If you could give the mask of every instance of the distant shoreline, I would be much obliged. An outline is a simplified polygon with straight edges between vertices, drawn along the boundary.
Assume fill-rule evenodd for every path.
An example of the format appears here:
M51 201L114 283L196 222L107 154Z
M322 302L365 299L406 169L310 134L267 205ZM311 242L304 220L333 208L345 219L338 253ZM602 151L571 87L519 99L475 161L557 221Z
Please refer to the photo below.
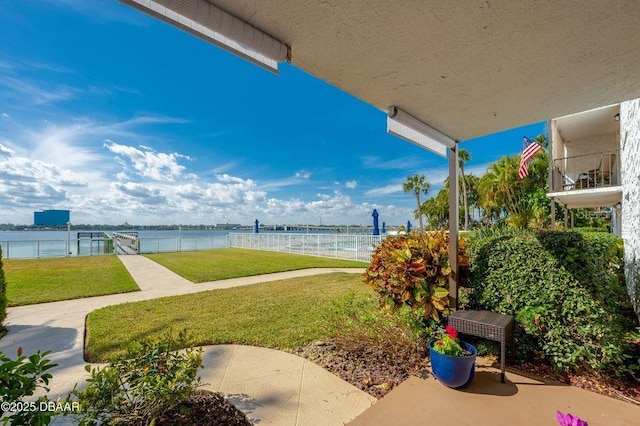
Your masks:
M205 231L230 231L253 230L255 225L230 225L226 226L214 225L132 225L128 224L118 225L94 225L80 224L76 225L72 224L70 228L73 231L143 231L176 231L181 230L186 231L190 230ZM372 229L372 225L319 225L303 224L277 225L261 224L260 229L269 230L284 227L301 228L308 227L314 229L321 228L329 230L343 231L347 229L355 230L368 230ZM44 226L28 225L0 224L0 231L66 231L68 226L52 226L48 227ZM396 227L388 226L389 230Z

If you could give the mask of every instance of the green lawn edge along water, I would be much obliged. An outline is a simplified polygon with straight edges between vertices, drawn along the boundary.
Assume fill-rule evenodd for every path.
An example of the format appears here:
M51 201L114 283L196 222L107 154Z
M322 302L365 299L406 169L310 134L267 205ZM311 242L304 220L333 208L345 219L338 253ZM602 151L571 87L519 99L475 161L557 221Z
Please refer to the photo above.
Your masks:
M354 261L274 252L232 248L193 252L186 252L145 254L148 258L162 265L186 279L195 283L199 283L234 278L310 268L367 268L370 263Z
M22 259L11 259L3 260L9 306L16 306L82 298L135 291L140 290L125 267L116 256L94 256L89 257Z

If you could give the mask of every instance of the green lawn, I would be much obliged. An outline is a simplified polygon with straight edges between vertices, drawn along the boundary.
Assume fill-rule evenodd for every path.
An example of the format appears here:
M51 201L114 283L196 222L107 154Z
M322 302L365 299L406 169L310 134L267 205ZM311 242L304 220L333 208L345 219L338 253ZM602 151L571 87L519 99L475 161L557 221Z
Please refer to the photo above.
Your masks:
M116 256L94 256L91 257L55 258L19 260L8 259L3 261L7 285L7 295L10 306L14 306L48 302L135 291L140 290L124 266Z
M322 318L335 305L331 302L340 300L353 291L358 298L370 298L372 310L377 310L377 303L370 288L363 284L362 274L334 273L199 293L107 307L90 313L87 319L87 357L90 362L103 361L141 339L161 336L171 330L177 332L186 329L195 339L195 345L216 344L245 344L284 349L294 348L333 333Z
M349 267L364 268L368 267L369 263L291 254L243 249L231 248L196 252L161 253L144 255L150 259L164 266L190 281L197 283L240 277L318 267Z

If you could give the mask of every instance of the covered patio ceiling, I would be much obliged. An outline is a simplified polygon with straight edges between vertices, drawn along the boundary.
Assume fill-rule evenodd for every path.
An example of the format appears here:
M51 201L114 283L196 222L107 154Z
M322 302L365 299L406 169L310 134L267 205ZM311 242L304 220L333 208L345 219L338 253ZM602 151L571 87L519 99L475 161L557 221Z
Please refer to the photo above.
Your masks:
M504 1L378 0L328 1L274 0L206 0L291 46L292 64L384 111L391 105L397 105L421 120L456 140L462 140L640 97L640 9L632 2Z

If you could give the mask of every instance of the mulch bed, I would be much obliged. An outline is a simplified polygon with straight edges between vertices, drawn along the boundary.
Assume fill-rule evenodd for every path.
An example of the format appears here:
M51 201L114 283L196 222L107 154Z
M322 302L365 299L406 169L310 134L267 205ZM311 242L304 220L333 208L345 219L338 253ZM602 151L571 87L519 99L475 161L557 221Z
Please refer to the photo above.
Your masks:
M377 398L381 398L392 389L413 375L424 379L430 375L430 366L427 356L428 350L416 352L409 351L405 353L390 352L382 348L370 345L346 348L338 342L332 341L313 343L295 350L294 353L311 361L329 371L358 388Z
M314 342L293 352L330 371L351 384L377 398L382 397L412 375L423 378L430 376L430 366L426 353L419 353L414 356L399 357L389 353L382 348L369 345L360 348L355 345L349 345L348 351L339 341ZM554 380L634 404L640 405L640 380L628 376L619 378L606 376L600 377L553 371L549 366L542 363L523 363L509 366L517 375L520 371L525 375Z
M221 394L203 390L199 390L191 399L166 413L156 420L156 425L161 426L187 426L196 425L219 426L250 426L251 424L243 413L227 401Z

